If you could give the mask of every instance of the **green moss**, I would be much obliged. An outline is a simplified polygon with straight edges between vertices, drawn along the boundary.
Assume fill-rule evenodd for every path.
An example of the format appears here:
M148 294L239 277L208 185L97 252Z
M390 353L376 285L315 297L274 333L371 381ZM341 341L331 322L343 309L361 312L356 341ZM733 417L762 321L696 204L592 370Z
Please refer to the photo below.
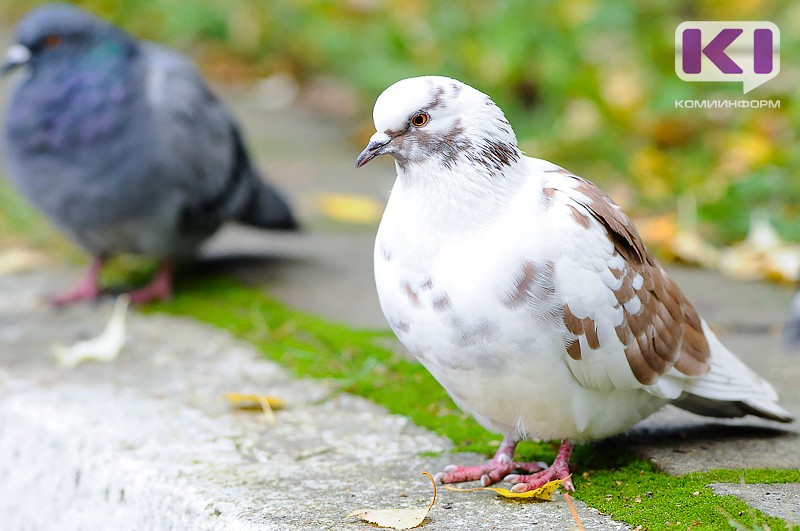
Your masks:
M716 470L679 476L670 476L656 469L651 463L635 460L618 467L601 470L588 470L577 480L575 497L620 521L651 530L674 529L725 529L731 527L733 522L750 529L792 529L787 523L780 519L772 517L750 507L736 497L716 495L708 485L712 483L783 483L800 481L800 471L763 469L753 470Z

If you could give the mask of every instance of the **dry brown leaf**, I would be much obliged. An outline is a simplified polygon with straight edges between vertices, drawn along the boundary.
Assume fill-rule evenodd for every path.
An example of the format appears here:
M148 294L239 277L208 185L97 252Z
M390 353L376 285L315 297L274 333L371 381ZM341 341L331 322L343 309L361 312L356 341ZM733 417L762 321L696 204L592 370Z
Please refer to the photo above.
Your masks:
M562 486L563 480L558 480L551 481L539 488L521 493L513 492L508 489L495 487L460 488L449 486L444 486L448 490L459 492L488 491L494 492L505 498L523 499L527 499L543 501L550 501L552 495L558 487Z
M429 472L421 472L430 479L433 486L433 498L427 508L413 509L362 509L351 512L347 517L357 517L363 520L374 524L380 527L401 530L416 528L423 522L436 500L437 491L435 481Z

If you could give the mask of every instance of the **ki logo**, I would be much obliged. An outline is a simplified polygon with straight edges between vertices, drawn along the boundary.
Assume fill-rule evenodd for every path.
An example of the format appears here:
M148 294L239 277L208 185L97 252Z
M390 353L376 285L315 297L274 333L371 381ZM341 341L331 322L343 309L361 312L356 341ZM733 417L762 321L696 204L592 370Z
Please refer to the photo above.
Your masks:
M742 82L745 94L775 77L780 72L780 32L777 26L771 22L761 21L687 21L678 26L675 33L675 70L680 79L691 82L706 81L722 82L727 81Z

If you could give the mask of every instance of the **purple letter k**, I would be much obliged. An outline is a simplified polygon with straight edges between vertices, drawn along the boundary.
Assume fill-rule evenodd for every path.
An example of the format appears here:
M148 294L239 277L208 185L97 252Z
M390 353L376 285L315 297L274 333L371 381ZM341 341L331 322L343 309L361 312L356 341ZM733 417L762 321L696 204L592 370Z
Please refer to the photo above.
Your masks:
M727 28L721 31L701 50L700 38L701 30L697 29L686 29L683 34L683 71L688 74L696 74L701 72L701 54L704 54L723 74L739 74L744 71L724 52L730 44L743 33L742 29Z

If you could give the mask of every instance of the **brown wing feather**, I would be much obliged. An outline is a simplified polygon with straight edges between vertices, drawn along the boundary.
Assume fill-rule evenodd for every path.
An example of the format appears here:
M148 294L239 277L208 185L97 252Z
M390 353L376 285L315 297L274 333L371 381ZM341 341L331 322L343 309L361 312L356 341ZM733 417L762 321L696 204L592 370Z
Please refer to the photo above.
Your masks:
M621 285L615 292L618 307L622 308L624 315L623 321L616 329L617 336L625 346L625 353L634 376L641 384L650 385L673 367L690 376L701 376L708 371L709 346L703 333L700 319L696 311L675 283L649 253L633 223L610 198L589 181L567 173L579 182L574 190L583 197L570 196L579 206L572 209L576 222L584 225L587 213L605 228L617 254L621 255L625 263L623 270L609 268L616 279L622 279ZM566 328L575 335L586 335L588 345L594 347L596 340L594 323L576 319L567 306L564 311ZM573 348L569 353L573 359L580 359L580 348ZM638 311L632 312L627 308L635 309L635 298L640 302Z

